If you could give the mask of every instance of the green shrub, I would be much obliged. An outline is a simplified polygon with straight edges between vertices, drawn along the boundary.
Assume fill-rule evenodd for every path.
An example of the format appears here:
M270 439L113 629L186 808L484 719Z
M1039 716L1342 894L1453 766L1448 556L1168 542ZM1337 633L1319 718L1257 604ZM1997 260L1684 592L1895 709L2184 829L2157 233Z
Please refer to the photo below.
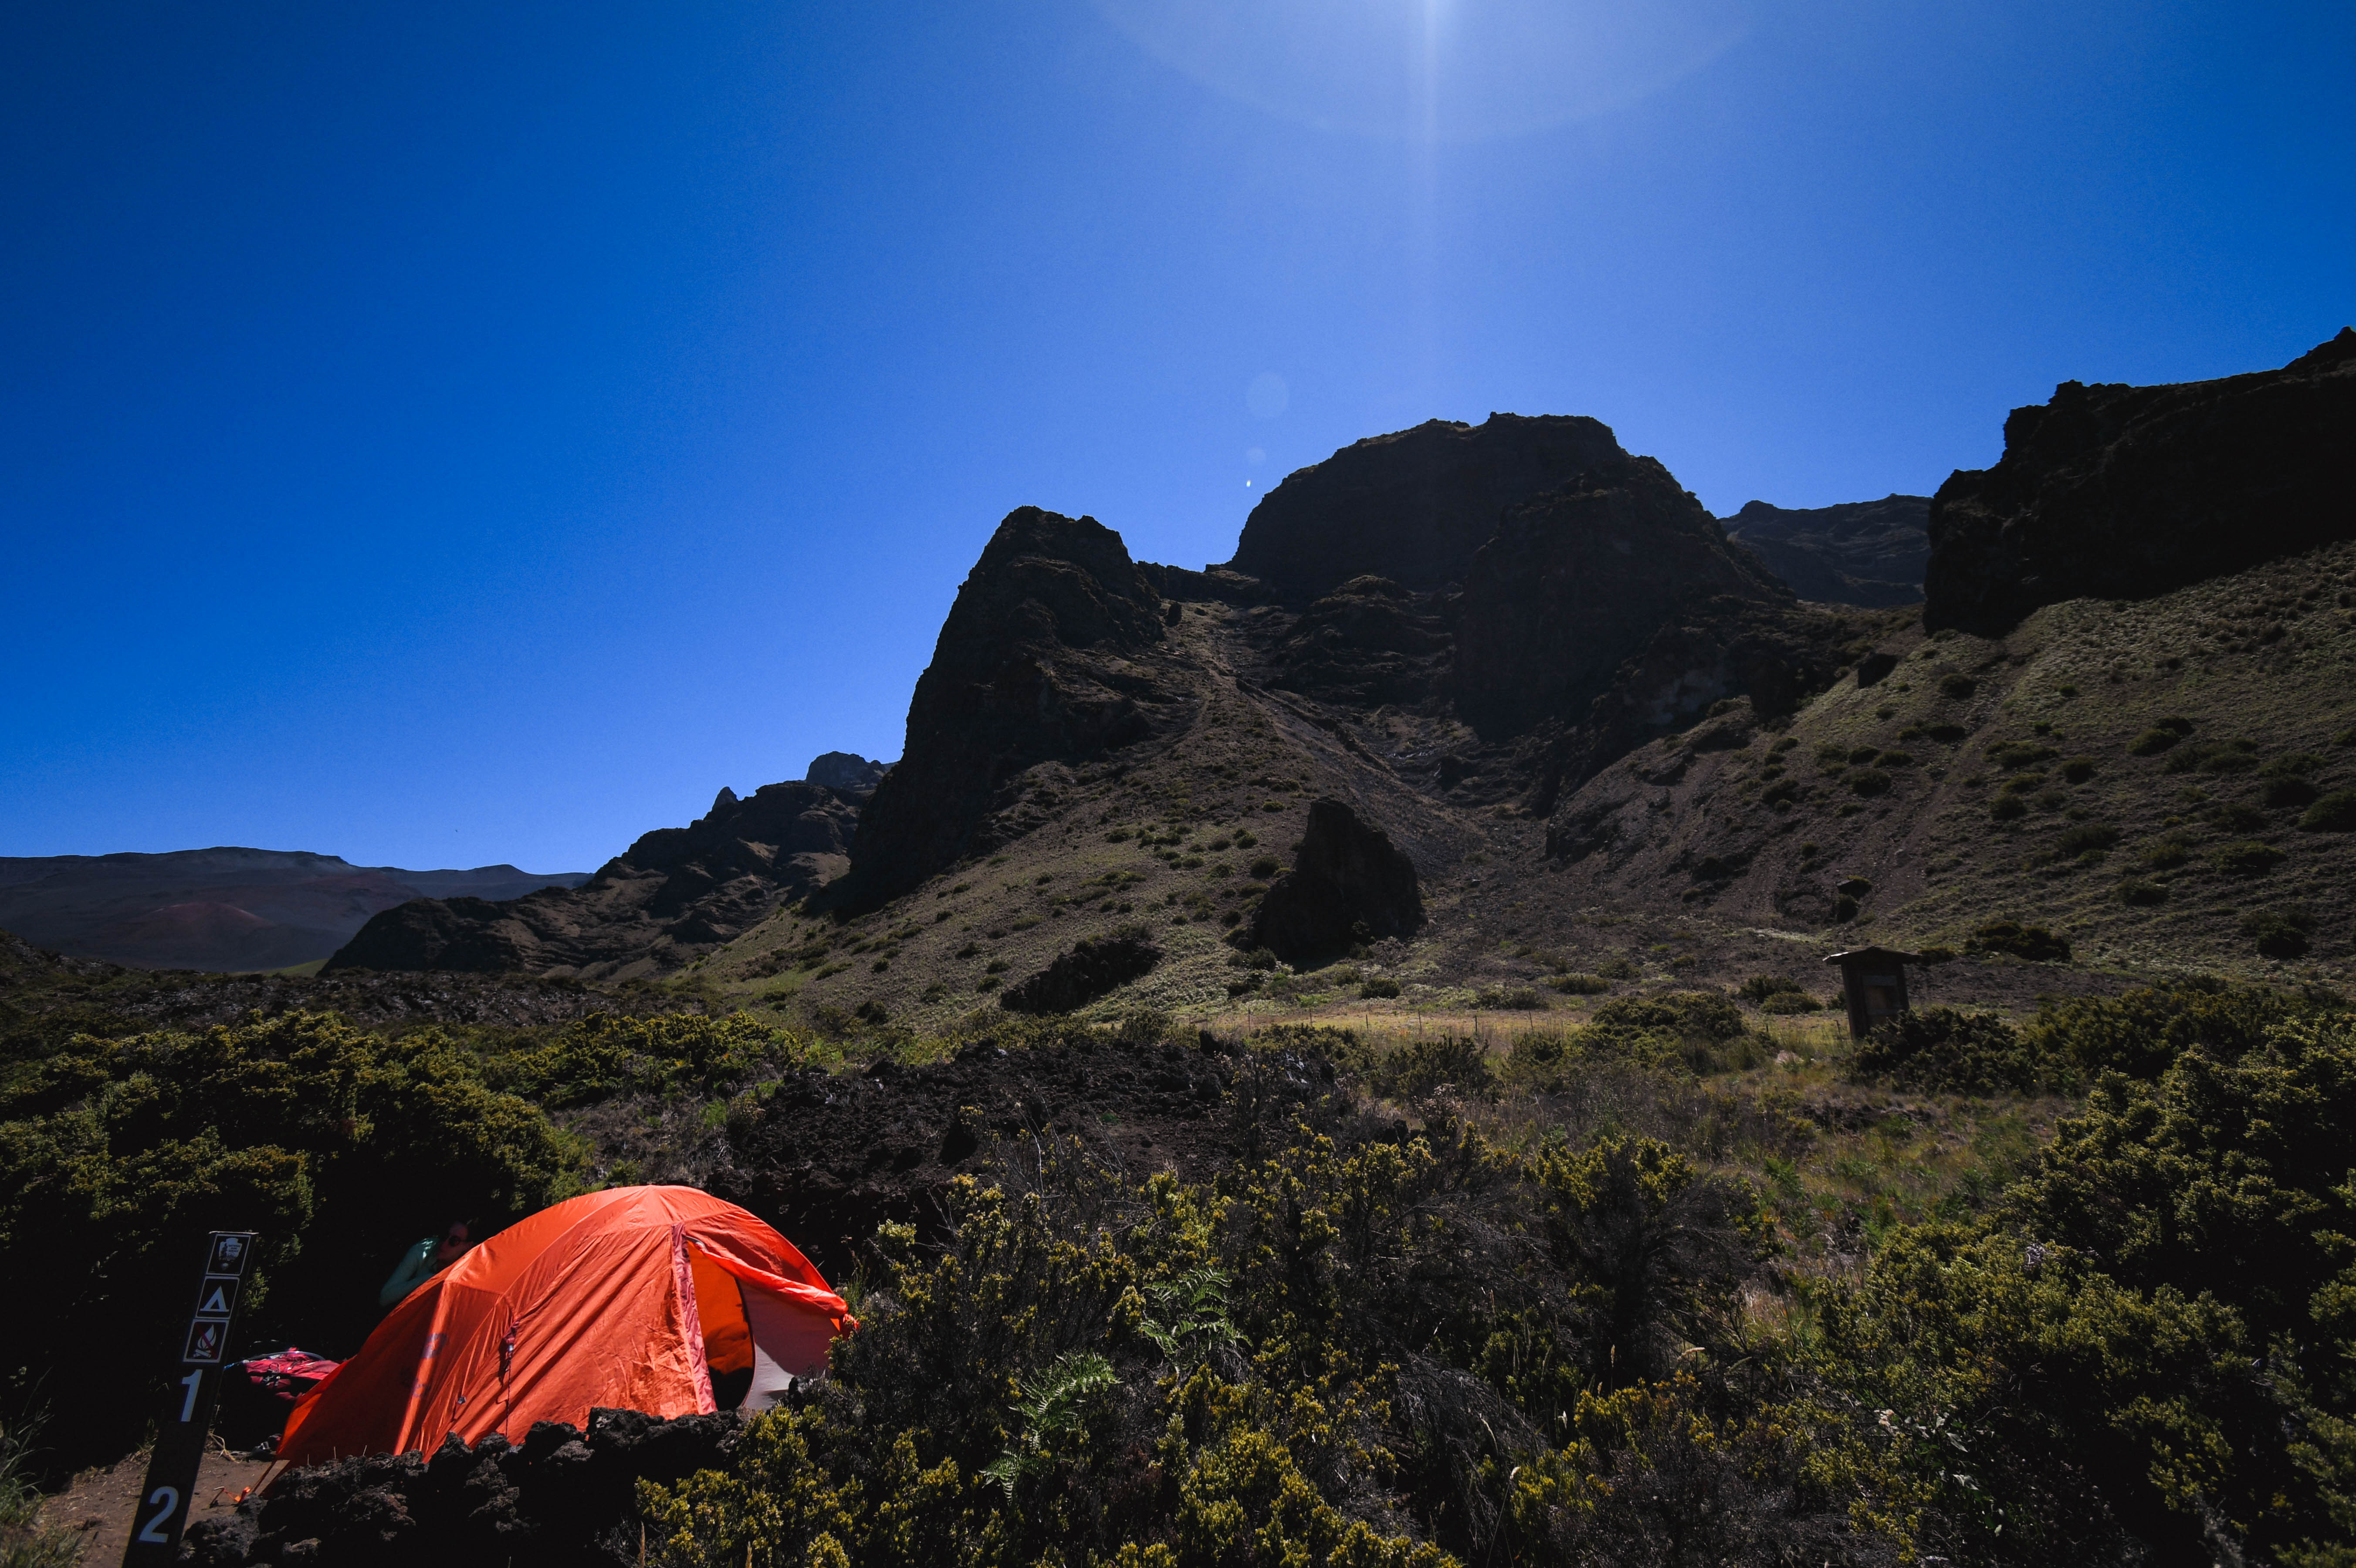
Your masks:
M1941 695L1951 699L1966 699L1976 695L1978 683L1973 677L1960 673L1951 673L1941 677L1937 688Z
M2078 1080L2091 1083L2108 1071L2148 1080L2157 1078L2183 1053L2196 1047L2215 1059L2233 1060L2256 1048L2274 1026L2325 1009L2327 1006L2265 987L2234 985L2213 979L2195 978L2132 990L2118 997L2047 998L2024 1031L2040 1060L2068 1065Z
M2259 769L2260 776L2268 778L2306 777L2322 769L2326 764L2326 759L2315 753L2302 751L2286 753L2270 760Z
M2139 756L2152 755L2169 750L2192 732L2194 726L2191 720L2179 717L2168 717L2158 720L2134 739L2126 748L2130 754Z
M2047 929L2009 921L1999 921L1976 927L1965 946L1967 953L2007 955L2033 962L2068 962L2072 951L2067 941Z
M2248 840L2223 846L2211 855L2211 865L2222 874L2238 877L2252 877L2269 873L2288 858L2283 850L2259 841Z
M1850 791L1858 795L1869 797L1888 794L1893 783L1886 772L1871 768L1862 768L1848 774L1846 783Z
M1612 982L1598 975L1576 973L1566 973L1551 976L1546 983L1558 992L1569 995L1596 995L1607 993L1612 989Z
M1999 1092L2029 1093L2039 1085L2042 1075L2036 1057L2017 1031L1993 1013L1965 1014L1951 1008L1935 1007L1907 1011L1877 1026L1850 1060L1850 1075L1865 1082L1884 1080L1914 1091L1985 1095Z
M2155 906L2166 902L2169 896L2168 888L2164 885L2139 880L2129 880L2121 883L2116 891L2116 895L2122 902L2130 906L2142 907Z
M2221 805L2212 809L2209 815L2210 820L2222 830L2245 833L2260 829L2266 826L2268 820L2263 812L2244 803L2233 802Z
M1508 1010L1544 1010L1551 1005L1535 989L1527 987L1483 987L1475 993L1474 1007L1485 1009Z
M2027 804L2018 795L2013 794L2003 794L1991 803L1988 809L1990 817L1998 823L2017 820L2026 816L2028 811Z
M2190 846L2182 838L2171 836L2148 843L2138 854L2138 862L2148 869L2157 870L2169 869L2182 866L2190 859Z
M2083 823L2065 828L2057 838L2056 847L2060 854L2072 857L2101 854L2116 845L2122 836L2116 827L2103 824Z
M2202 741L2175 752L2164 766L2169 774L2201 771L2215 774L2224 774L2254 772L2257 766L2255 742L2245 739Z
M2067 758L2060 765L2060 771L2065 780L2072 784L2082 784L2090 780L2097 770L2097 763L2094 758L2084 756Z
M1614 957L1597 965L1596 974L1608 979L1623 981L1638 978L1640 972L1636 965L1625 957Z
M1593 1026L1646 1031L1665 1031L1681 1038L1719 1042L1742 1035L1746 1028L1738 1007L1725 997L1702 991L1617 998L1598 1006L1590 1019Z
M1395 998L1401 995L1401 987L1397 980L1385 976L1374 976L1363 980L1358 987L1358 995L1364 999L1376 999Z
M2356 830L2356 789L2341 789L2326 794L2307 808L2297 825L2304 830L2341 832Z
M1938 723L1928 726L1925 732L1930 738L1942 743L1952 745L1966 738L1970 732L1965 727L1950 723Z
M1485 1093L1494 1083L1484 1046L1475 1038L1443 1035L1411 1040L1367 1063L1362 1075L1368 1087L1387 1097L1414 1099L1446 1086L1465 1093Z
M1794 990L1768 996L1760 1004L1761 1012L1770 1015L1792 1015L1815 1013L1824 1010L1825 1004L1805 992Z
M2307 932L2313 923L2313 916L2301 909L2247 912L2239 923L2240 933L2253 940L2258 954L2274 959L2292 959L2304 955L2310 946Z
M1879 749L1871 746L1862 746L1850 749L1846 755L1846 762L1852 766L1862 766L1872 763L1882 755Z
M2317 801L2322 794L2318 786L2307 779L2297 777L2279 777L2266 781L2263 792L2264 804L2270 809L2288 809L2307 806Z
M1986 753L1987 760L1999 768L2008 771L2022 769L2054 758L2058 753L2052 747L2035 741L2016 740L1989 746Z
M472 1055L434 1029L388 1041L322 1015L293 1015L198 1033L158 1032L110 1041L86 1036L10 1079L0 1095L0 1256L73 1260L13 1305L10 1345L0 1363L8 1402L20 1410L59 1347L85 1343L113 1348L77 1368L74 1399L57 1403L49 1439L69 1467L120 1456L159 1406L164 1346L185 1320L188 1273L210 1229L251 1229L261 1233L241 1333L348 1356L377 1319L377 1290L403 1247L454 1219L468 1218L483 1234L579 1189L585 1152L531 1104L485 1084Z
M1754 1003L1762 1003L1779 994L1798 993L1804 989L1798 983L1783 976L1755 975L1744 980L1737 988L1737 995Z

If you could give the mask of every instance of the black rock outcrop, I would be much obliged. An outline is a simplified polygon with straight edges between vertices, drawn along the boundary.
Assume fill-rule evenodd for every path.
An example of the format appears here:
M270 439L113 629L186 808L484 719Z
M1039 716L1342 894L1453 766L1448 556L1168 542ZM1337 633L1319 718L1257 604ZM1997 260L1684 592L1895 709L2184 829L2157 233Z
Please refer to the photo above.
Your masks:
M888 770L889 764L865 759L854 753L830 751L814 759L806 773L804 781L862 798L870 794Z
M675 1483L700 1470L725 1467L743 1427L734 1412L662 1420L632 1411L592 1410L586 1431L546 1421L533 1424L519 1445L494 1434L469 1448L452 1435L432 1455L367 1456L291 1472L225 1518L204 1518L190 1527L180 1561L207 1568L305 1563L352 1564L436 1563L443 1568L494 1568L512 1563L625 1564L643 1560L636 1483Z
M1269 684L1334 703L1371 709L1385 703L1415 703L1430 696L1441 685L1454 641L1429 595L1414 595L1389 579L1367 575L1351 580L1312 603L1276 645L1269 656Z
M665 971L748 930L782 904L811 892L844 869L858 816L857 798L811 783L770 784L744 800L723 787L708 814L688 827L649 831L577 889L552 889L503 902L470 898L415 901L377 914L329 960L322 973L348 970L510 972L607 978L637 965Z
M1164 636L1163 603L1115 532L1097 522L1023 507L1004 518L958 593L910 705L904 757L881 781L862 816L851 874L839 894L851 907L868 907L897 895L958 859L995 846L989 822L1004 804L1000 792L1021 772L1046 760L1085 758L1148 735L1183 701L1186 689L1154 656Z
M1001 1004L1005 1010L1028 1014L1063 1013L1083 1007L1150 973L1163 955L1141 930L1121 930L1096 938L1083 940L1053 960L1047 967L1004 991Z
M2282 368L2208 381L2151 387L2062 383L2048 404L2014 410L2005 425L2006 453L1992 469L1954 473L1930 503L1931 557L1925 577L1925 625L1997 635L2040 605L2077 597L2143 598L2356 534L2356 330L2343 328L2337 336Z
M1327 797L1312 802L1292 868L1277 878L1258 905L1249 940L1298 967L1342 955L1355 944L1412 933L1422 924L1424 913L1414 864L1381 831L1362 820L1345 803Z
M1388 579L1412 591L1430 591L1459 581L1509 506L1569 483L1590 466L1626 456L1608 426L1586 417L1494 414L1479 426L1435 420L1408 430L1363 440L1286 477L1257 505L1245 525L1229 571L1266 581L1278 594L1295 602L1314 598L1362 575Z
M1682 613L1721 620L1719 599L1788 607L1793 596L1755 559L1733 547L1718 524L1656 460L1639 456L1598 464L1575 484L1510 508L1469 563L1458 618L1451 686L1458 711L1487 739L1520 732L1550 717L1576 721L1610 686L1625 660L1643 650Z
M1928 497L1894 494L1880 500L1789 510L1755 499L1721 521L1730 539L1760 559L1803 600L1869 607L1891 607L1921 602L1928 554Z

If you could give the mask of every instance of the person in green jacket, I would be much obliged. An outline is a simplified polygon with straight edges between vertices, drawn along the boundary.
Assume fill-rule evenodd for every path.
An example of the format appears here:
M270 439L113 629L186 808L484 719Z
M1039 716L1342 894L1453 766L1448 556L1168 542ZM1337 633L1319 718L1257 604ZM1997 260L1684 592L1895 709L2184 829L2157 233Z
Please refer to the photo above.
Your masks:
M380 1293L380 1306L389 1308L398 1304L417 1287L464 1255L470 1246L470 1227L466 1221L455 1221L438 1236L426 1236L405 1252Z

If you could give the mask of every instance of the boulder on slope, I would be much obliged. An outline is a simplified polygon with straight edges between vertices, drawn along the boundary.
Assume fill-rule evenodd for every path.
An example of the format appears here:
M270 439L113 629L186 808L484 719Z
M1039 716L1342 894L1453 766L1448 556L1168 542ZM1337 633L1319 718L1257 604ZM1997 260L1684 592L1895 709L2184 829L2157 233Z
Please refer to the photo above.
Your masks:
M1422 924L1424 913L1414 864L1382 833L1338 799L1322 798L1312 803L1292 868L1277 878L1260 901L1248 940L1299 967L1341 955L1355 944L1387 937L1410 935Z

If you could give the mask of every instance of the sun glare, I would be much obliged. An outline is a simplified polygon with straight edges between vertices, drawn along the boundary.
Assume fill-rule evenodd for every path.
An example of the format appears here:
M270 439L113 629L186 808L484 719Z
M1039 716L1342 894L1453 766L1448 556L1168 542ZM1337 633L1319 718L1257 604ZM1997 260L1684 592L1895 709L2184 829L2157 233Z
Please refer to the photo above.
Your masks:
M1092 0L1101 13L1152 55L1219 92L1276 114L1324 128L1385 137L1470 141L1525 133L1584 118L1640 100L1718 57L1744 36L1755 0L1669 0L1648 5L1616 0Z

